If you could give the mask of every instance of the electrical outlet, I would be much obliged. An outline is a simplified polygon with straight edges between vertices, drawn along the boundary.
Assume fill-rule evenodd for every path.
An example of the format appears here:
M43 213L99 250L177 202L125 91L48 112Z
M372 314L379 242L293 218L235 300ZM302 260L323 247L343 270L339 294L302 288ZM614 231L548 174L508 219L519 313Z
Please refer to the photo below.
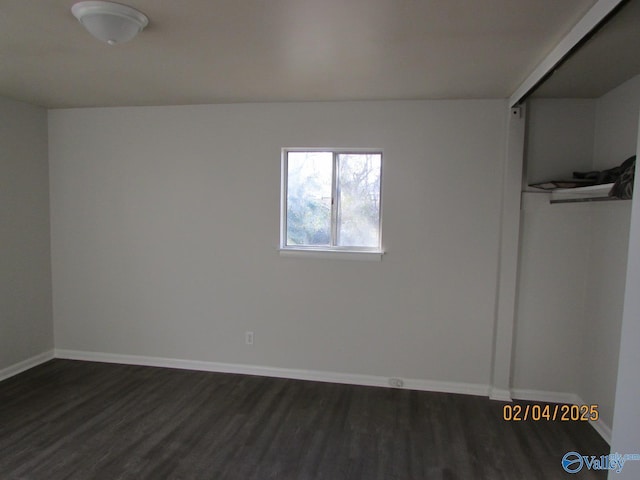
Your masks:
M399 378L390 378L388 383L391 387L402 388L404 384L403 380Z
M245 343L248 345L253 345L254 343L254 332L252 331L246 331L245 334Z

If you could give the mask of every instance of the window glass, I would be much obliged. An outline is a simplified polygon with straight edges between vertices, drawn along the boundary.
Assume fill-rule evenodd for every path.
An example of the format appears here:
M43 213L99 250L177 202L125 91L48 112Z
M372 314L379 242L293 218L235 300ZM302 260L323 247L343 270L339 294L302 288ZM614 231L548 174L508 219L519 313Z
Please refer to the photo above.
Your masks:
M313 151L283 150L283 208L281 222L281 247L294 249L351 250L377 252L381 251L380 229L382 152L344 151Z
M287 188L287 245L330 245L331 238L332 180L333 156L331 152L289 152L288 157Z
M338 183L337 192L338 196L337 225L337 246L356 246L375 247L379 246L380 186L381 154L358 154L348 153L338 155Z

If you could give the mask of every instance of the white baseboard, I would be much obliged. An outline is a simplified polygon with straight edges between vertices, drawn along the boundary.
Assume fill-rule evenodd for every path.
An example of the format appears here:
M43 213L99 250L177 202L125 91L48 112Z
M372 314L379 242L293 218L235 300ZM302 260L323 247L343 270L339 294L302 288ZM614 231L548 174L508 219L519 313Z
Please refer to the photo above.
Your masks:
M580 404L580 397L574 393L562 392L555 392L534 390L522 389L512 389L512 396L514 399L525 400L535 402L557 403L570 404Z
M493 387L490 388L489 398L492 400L511 402L512 398L511 391L507 389L500 389Z
M612 431L611 427L600 419L595 422L589 422L593 427L610 446L612 442Z
M579 395L571 393L555 392L540 391L521 389L512 389L513 398L523 400L538 402L559 403L563 404L584 405L586 404ZM611 427L601 419L594 422L590 421L588 422L610 446L611 445L612 431Z
M389 387L389 377L309 370L283 368L238 364L154 357L56 349L55 358L159 367L251 375L334 383L380 387ZM415 390L463 394L481 396L488 396L489 390L488 385L402 378L403 388Z
M0 381L7 379L20 373L53 359L54 357L54 351L50 350L29 358L27 359L0 370Z

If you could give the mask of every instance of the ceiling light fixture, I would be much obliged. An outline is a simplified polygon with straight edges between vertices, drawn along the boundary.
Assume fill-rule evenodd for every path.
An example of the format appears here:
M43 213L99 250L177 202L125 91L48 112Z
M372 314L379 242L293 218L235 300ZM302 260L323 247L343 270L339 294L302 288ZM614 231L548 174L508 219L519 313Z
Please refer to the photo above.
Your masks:
M133 38L148 25L149 21L147 16L132 7L116 3L104 1L82 1L73 5L71 9L72 13L87 30L96 38L111 45L127 42Z

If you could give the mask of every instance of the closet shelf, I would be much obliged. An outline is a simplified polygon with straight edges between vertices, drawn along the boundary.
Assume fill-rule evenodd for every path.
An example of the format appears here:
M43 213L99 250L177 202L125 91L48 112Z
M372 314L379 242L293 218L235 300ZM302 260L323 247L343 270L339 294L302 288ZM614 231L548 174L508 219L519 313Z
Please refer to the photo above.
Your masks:
M617 201L622 199L608 196L614 183L595 185L582 187L545 189L532 187L530 186L524 191L527 193L542 193L547 194L551 204L564 203L598 202L607 201Z
M550 198L550 204L573 203L596 202L619 201L623 201L626 199L620 199L620 198L605 196L607 197L600 197L578 198L566 198L558 199Z
M582 198L566 196L561 198L553 197L551 191L539 189L534 189L528 188L522 192L522 206L523 210L534 210L547 207L547 208L562 204L569 205L587 205L595 202L602 203L610 203L614 204L619 203L621 199L606 195L600 196L594 196L586 198Z

